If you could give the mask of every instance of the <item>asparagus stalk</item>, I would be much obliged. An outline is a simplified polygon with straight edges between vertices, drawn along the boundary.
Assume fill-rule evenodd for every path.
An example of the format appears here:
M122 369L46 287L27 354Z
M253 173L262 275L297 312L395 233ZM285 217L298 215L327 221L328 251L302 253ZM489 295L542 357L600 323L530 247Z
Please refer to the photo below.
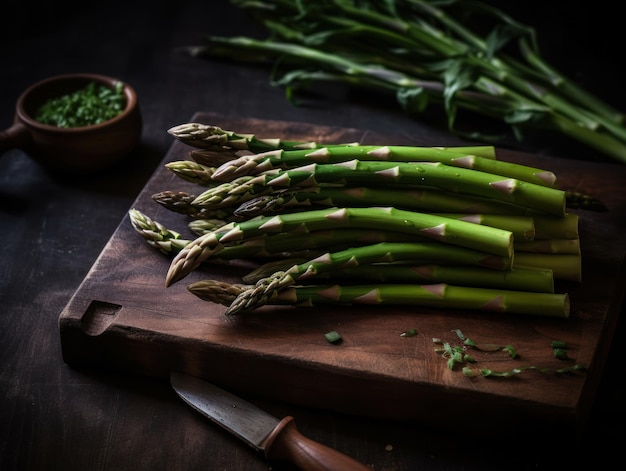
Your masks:
M239 157L238 151L225 148L193 148L189 153L189 157L194 161L205 166L215 168L227 162L227 161L235 159Z
M255 258L276 256L280 254L288 254L301 253L308 250L318 251L331 249L336 250L385 242L428 242L428 239L393 231L385 231L357 228L318 230L303 232L295 231L272 234L265 234L247 239L233 245L226 246L219 254L219 258Z
M525 292L485 288L467 287L450 285L445 283L417 285L413 284L333 285L293 286L280 291L274 291L260 303L245 308L233 309L239 298L251 289L249 287L212 280L205 280L190 284L187 289L199 298L229 306L225 314L232 315L257 308L262 305L279 304L311 306L328 304L351 305L401 305L413 308L425 307L470 310L493 313L505 313L562 318L568 318L570 310L568 294Z
M234 221L213 232L200 236L191 244L186 247L174 258L166 277L166 287L184 277L217 251L222 250L224 242L237 242L266 233L319 230L323 229L348 228L378 229L383 226L388 230L426 237L443 242L447 245L465 247L507 259L512 259L513 236L511 232L499 229L438 216L395 209L396 208L333 208L284 214L273 216L262 216L249 220L238 222Z
M368 208L332 208L283 214L256 218L244 221L232 222L220 229L222 233L220 239L222 243L237 241L265 233L288 232L293 230L309 232L313 230L347 228L376 229L384 227L386 231L393 231L427 238L450 244L471 248L480 251L511 258L513 237L510 231L430 214L401 210L391 207L370 207Z
M552 270L555 279L578 283L582 281L582 258L580 254L555 253L541 253L523 252L519 251L515 255L514 267L529 267L546 268Z
M474 214L452 213L432 213L440 216L464 221L468 222L502 229L511 232L515 243L523 241L529 242L535 240L535 229L534 218L530 216L502 215L494 214Z
M214 231L226 225L228 222L222 219L195 219L190 221L187 225L191 232L197 235L201 235L210 232Z
M249 238L232 246L218 246L202 261L206 261L212 257L220 260L231 260L239 258L251 258L276 257L286 253L290 256L304 254L308 251L325 249L358 245L363 246L385 242L398 243L411 241L405 233L384 231L355 229L332 229L298 233L286 232ZM525 242L517 242L514 246L521 245L520 249L515 251L515 260L492 257L485 257L483 253L470 250L460 250L457 246L454 252L449 252L448 256L456 257L453 263L506 271L506 273L487 275L494 279L502 278L514 280L526 270L531 269L535 271L545 270L551 272L553 278L579 282L582 278L581 257L578 240L539 240L540 247L525 247ZM152 246L169 255L176 255L194 241L180 238L180 233L168 229L136 209L131 209L129 213L131 223L137 232ZM439 260L439 245L419 245L418 248L432 250L431 255L426 257L428 261ZM270 276L260 267L258 273ZM523 286L522 282L516 281L512 285ZM260 278L255 275L248 279ZM214 230L208 235L216 235ZM517 272L512 275L509 270ZM449 261L446 255L443 260ZM291 268L291 264L283 269ZM459 269L460 274L465 269ZM531 290L527 284L526 289Z
M440 162L450 166L470 169L512 178L544 186L555 187L556 177L553 172L519 164L482 157L469 153L461 153L453 150L428 147L402 146L376 146L356 145L348 147L323 147L312 150L275 150L257 154L243 156L223 164L216 169L212 176L213 180L226 181L245 175L255 175L273 169L289 169L313 163L327 164L343 162L356 159L362 161L426 162Z
M324 207L351 207L380 205L395 207L401 209L428 212L451 212L469 214L536 215L541 213L521 206L482 197L464 195L428 188L421 189L356 186L340 187L316 186L290 189L252 197L238 205L233 211L234 215L245 219L262 215L274 214L300 208L320 209Z
M214 164L224 158L224 154L230 155L228 161L237 157L236 152L244 150L254 153L261 153L273 150L308 150L330 146L334 147L359 146L359 142L350 142L341 144L329 143L319 143L315 141L286 141L279 138L258 138L253 134L238 133L226 130L214 125L208 125L195 122L179 124L171 128L167 132L178 140L195 148L191 155L203 161L198 163L210 162ZM433 147L441 151L452 151L458 153L475 155L488 159L496 159L495 147L490 145L473 145L475 146ZM219 163L225 163L224 159Z
M228 306L242 291L246 289L246 284L232 283L216 280L204 280L202 281L194 282L187 286L187 289L193 294L203 300L212 302Z
M346 188L317 187L284 193L275 193L254 198L233 209L223 208L213 209L194 205L193 201L198 197L185 192L164 191L152 195L152 199L168 209L195 218L190 224L193 232L199 234L214 229L216 220L247 219L261 215L274 214L298 207L302 209L309 209L316 206L355 206L355 203L366 206L376 203L401 209L435 212L441 215L506 229L512 232L516 240L533 240L535 231L532 216L512 215L519 208L506 204L500 205L478 200L472 205L468 205L468 198L460 198L453 194L427 190L411 191L362 187ZM539 216L539 220L543 225L539 238L577 238L577 215L568 215L566 219ZM465 210L466 214L440 213L441 209L448 210ZM470 209L483 209L483 214L470 213ZM567 223L563 233L556 232L563 223ZM209 221L209 227L205 227L204 220Z
M273 190L270 187L260 188L259 185L247 185L255 177L249 176L242 176L230 182L225 182L204 191L191 202L191 205L202 208L213 208L217 209L241 204L257 195L269 193Z
M193 195L189 193L181 191L171 191L167 190L152 195L151 198L160 205L171 211L185 215L195 219L221 219L225 220L230 218L233 214L233 210L229 208L214 208L200 207L193 205L193 201L197 198L197 195Z
M489 270L503 271L511 269L513 260L489 255L482 252L458 247L450 248L437 243L427 242L415 242L415 236L395 231L352 229L346 228L300 232L282 232L252 237L230 246L222 246L202 261L207 261L212 257L227 260L246 258L279 257L282 253L290 256L310 250L334 249L347 250L356 246L368 246L381 243L407 243L416 245L384 245L366 249L370 256L381 256L379 250L400 249L406 252L398 252L397 256L408 253L411 259L418 258L429 261L444 260L457 265L483 267ZM194 241L180 238L180 234L167 228L135 209L131 209L129 215L133 226L150 244L164 253L175 255ZM274 263L281 263L284 269L290 268L295 262L280 260L265 264L272 267ZM518 275L504 274L490 275L496 279L510 277L515 280ZM216 236L215 230L205 234ZM298 263L305 263L308 259Z
M212 261L223 262L237 259L250 258L279 257L286 250L291 250L288 253L290 257L301 254L305 257L299 261L303 262L311 258L310 249L296 249L295 246L305 245L302 240L294 241L286 234L278 234L268 237L259 237L231 247L223 247L219 253L219 258L215 257ZM194 241L180 238L180 234L166 228L161 224L151 219L136 209L131 209L129 213L132 226L151 246L156 248L164 254L174 256ZM325 237L315 237L319 244L324 245ZM389 238L394 239L389 232ZM380 239L386 239L382 235ZM294 264L290 261L289 266Z
M535 227L535 239L579 239L579 215L572 213L566 213L563 218L538 215L533 216Z
M216 182L212 178L216 168L207 166L194 161L184 160L165 163L165 167L184 180L203 186L216 186Z
M496 313L505 313L562 318L568 318L570 313L570 303L568 294L525 292L484 288L454 286L443 283L431 285L384 284L380 285L344 286L300 287L276 293L281 303L296 304L309 302L311 304L352 304L397 305L469 310ZM232 315L236 313L229 309L226 315Z
M322 145L314 141L305 142L299 141L287 141L275 138L267 139L258 138L252 134L240 134L232 131L224 130L218 126L193 123L184 123L170 128L167 132L180 141L191 146L203 149L209 149L224 148L237 151L245 150L255 153L278 149L312 149L320 147ZM357 143L336 144L336 145L345 146L357 145Z
M343 228L302 232L280 232L276 234L265 234L247 239L234 245L223 247L217 254L221 260L230 260L240 258L253 258L276 257L286 253L291 255L309 250L319 250L331 248L340 248L345 249L355 246L362 246L385 242L411 242L415 240L415 235L410 235L400 232L380 230L348 229ZM152 246L169 255L175 255L194 241L181 238L179 233L167 228L133 207L129 212L130 221L135 230ZM460 250L455 253L459 263L467 263L471 265L487 264L492 269L495 258L485 259L482 253ZM193 220L188 225L192 231L202 235L214 232L223 226L220 221ZM499 269L510 268L511 261L505 261L503 265L494 265ZM489 275L497 278L509 276L502 274Z
M181 235L177 232L167 228L158 222L153 220L143 213L135 208L131 208L128 212L129 217L132 227L146 240L149 245L156 248L163 253L168 255L173 253L177 253L191 241L180 239Z
M336 281L342 284L385 283L424 284L445 283L460 286L468 286L537 292L554 293L554 279L552 271L548 269L521 267L509 270L495 270L472 265L450 265L434 264L420 265L404 263L384 263L347 267L331 272L319 273L315 278L323 282L330 280ZM260 266L242 278L247 283L255 283L281 269L285 270L296 264L300 264L305 261L288 264L289 260L285 260L280 264L271 262Z
M551 254L560 254L581 255L580 239L537 239L533 241L526 241L514 242L514 249L516 253L525 252Z
M232 313L253 308L265 302L274 292L308 279L321 273L327 273L335 270L364 264L385 263L412 261L442 263L460 263L500 270L510 270L512 259L503 257L495 258L479 251L473 251L460 247L437 243L390 243L384 242L367 246L357 247L337 252L324 254L317 258L292 267L285 271L279 271L263 279L257 281L256 285L242 293L231 306L228 312Z
M355 185L391 186L398 185L413 187L437 188L455 193L488 198L522 206L556 216L563 216L565 211L565 193L560 190L487 173L454 167L439 163L421 163L383 162L378 161L366 162L353 160L335 164L312 164L291 169L262 174L236 186L231 182L206 190L193 203L199 205L208 204L233 205L240 201L246 201L257 195L269 193L273 190L300 187L326 185L350 186Z
M562 217L545 216L541 212L517 205L481 197L464 195L433 189L416 189L357 186L339 187L317 186L274 191L270 193L253 196L237 205L233 210L233 216L245 219L262 215L274 214L299 208L319 209L323 207L344 206L370 206L374 205L391 206L401 209L440 213L486 214L519 216L530 215L544 225L550 225L551 230L541 228L535 238L578 238L577 217L573 214L566 214ZM566 191L566 209L570 206Z
M280 232L276 234L266 234L248 239L234 245L224 247L219 253L220 259L257 258L276 256L282 253L302 252L313 249L327 249L331 247L361 245L369 245L381 242L406 242L414 240L415 236L397 232L389 231L354 229L331 229L306 232ZM190 244L192 240L182 239L180 233L169 229L133 207L128 213L132 227L152 246L169 255L175 255L184 247ZM194 220L189 223L190 228L202 234L211 233L223 226L219 224L212 224L210 231L205 220ZM204 228L197 228L195 223L199 223Z

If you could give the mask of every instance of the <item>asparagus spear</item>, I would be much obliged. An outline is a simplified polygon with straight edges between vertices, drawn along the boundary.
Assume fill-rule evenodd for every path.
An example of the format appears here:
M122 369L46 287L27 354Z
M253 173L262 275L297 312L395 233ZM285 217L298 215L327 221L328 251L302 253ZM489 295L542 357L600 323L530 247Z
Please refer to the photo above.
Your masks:
M533 217L535 225L535 239L579 239L579 215L572 213L567 213L562 218L538 215L534 215Z
M347 267L331 272L320 273L315 277L322 282L329 280L337 281L342 284L400 283L419 284L445 283L460 286L468 286L538 292L554 293L554 279L552 270L547 269L524 267L516 267L510 270L496 270L473 265L454 265L434 264L418 265L411 263L403 262L401 263L380 263ZM286 270L295 264L300 264L306 261L300 261L289 264L289 260L285 260L281 264L270 262L260 266L242 278L247 283L254 283L273 274L281 269Z
M236 158L235 152L245 150L254 153L260 153L278 149L287 150L309 150L323 147L336 146L341 147L361 145L357 142L350 142L341 144L327 143L319 143L315 141L286 141L279 138L258 138L253 134L246 134L225 130L217 126L193 122L178 125L170 128L167 132L178 140L197 149L192 150L192 155L203 161L198 163L210 162L215 163L224 158L223 154L231 155L228 160ZM496 159L495 146L487 145L474 145L476 146L433 147L442 151L448 150L459 153L476 155L488 159Z
M527 292L484 288L456 286L443 283L418 285L412 284L336 285L291 286L280 291L274 291L260 302L252 306L238 307L237 301L252 288L236 284L230 284L213 280L206 280L190 284L187 289L199 298L229 306L225 315L231 315L255 309L262 305L273 304L301 305L308 306L329 304L350 305L401 305L413 308L426 307L471 310L495 313L506 313L563 318L568 318L570 313L569 296L565 294ZM415 309L418 314L420 309Z
M151 198L156 202L167 209L177 213L183 214L195 219L227 219L231 217L233 212L230 208L210 208L194 206L192 203L198 197L189 193L181 191L173 191L167 190L152 195Z
M488 267L492 269L507 270L511 269L510 258L500 257L495 259L487 254L476 251L470 251L462 247L451 247L438 243L390 243L385 242L366 246L356 247L333 253L327 253L317 258L292 267L285 271L279 271L263 279L257 281L255 286L241 293L230 307L229 313L250 309L264 303L274 292L317 275L339 269L358 265L378 263L390 263L400 261L413 261L441 263L457 263L461 262L477 266Z
M436 188L461 194L491 198L495 200L522 206L556 216L563 216L565 211L565 193L560 190L487 173L449 166L439 163L367 162L354 160L335 164L312 164L282 171L273 171L254 177L240 185L235 185L231 182L206 190L193 203L199 205L208 204L231 205L241 201L246 201L257 195L270 193L274 189L327 185L349 186L354 185L392 186L397 185L416 187Z
M235 159L239 157L238 151L226 148L193 148L189 153L190 158L199 164L214 168L225 163L226 162Z
M249 238L232 246L217 245L202 261L211 259L228 260L239 258L277 257L287 252L290 257L311 250L323 250L334 247L363 246L384 242L411 242L411 237L404 233L375 230L365 231L361 229L330 229L299 233L286 232ZM581 253L575 249L579 246L577 239L558 241L546 239L537 241L544 245L556 244L557 248L540 249L524 247L525 242L514 244L522 247L515 251L515 260L492 257L486 258L482 252L457 248L442 257L447 261L449 256L456 257L454 263L506 271L513 270L515 274L508 273L487 275L491 279L510 278L507 282L518 279L526 269L550 271L552 278L578 282L582 280ZM193 242L199 242L180 238L180 234L167 228L134 208L129 213L131 223L137 232L152 246L169 255L176 255ZM440 247L436 245L423 245L415 247L432 250L428 260L438 260ZM516 280L513 284L520 287L525 284ZM208 235L216 235L214 230ZM557 249L561 245L566 245L561 249ZM466 269L459 269L460 274ZM291 264L283 269L291 268ZM466 280L465 284L472 283Z
M156 248L164 254L178 253L184 247L191 241L181 239L179 233L167 228L158 222L153 220L143 213L135 208L131 208L128 212L129 217L132 227L146 240L148 244Z
M220 239L222 243L237 241L265 233L287 232L295 230L309 232L315 230L345 228L378 229L383 228L387 231L394 231L432 239L449 244L462 246L489 253L511 258L513 237L510 231L430 214L401 210L391 207L370 207L368 208L332 208L283 214L274 216L260 217L245 221L233 222L220 229Z
M581 255L580 239L537 239L533 241L528 241L514 242L514 249L516 253L525 252L551 254L562 254Z
M231 247L223 247L219 253L219 258L215 257L213 261L223 262L235 259L273 256L278 257L281 251L290 250L289 255L293 256L299 253L308 255L303 261L310 259L310 250L305 249L297 250L289 245L296 246L304 245L302 241L294 241L286 234L277 234L270 237L259 237ZM129 211L129 216L133 227L150 245L166 255L175 255L194 241L180 238L180 234L165 227L134 208ZM324 246L324 237L315 237L316 242ZM381 239L386 238L381 235ZM289 266L293 265L292 261Z
M273 189L269 187L260 189L258 185L246 185L255 177L249 176L243 176L229 182L225 182L211 188L206 189L191 202L192 206L203 208L222 208L237 205L250 199L256 195L269 193Z
M213 255L222 260L229 260L239 258L276 257L287 252L291 257L295 253L300 253L310 250L326 250L330 248L345 250L355 246L367 246L384 242L393 243L415 243L415 236L400 232L380 230L371 230L343 228L325 230L281 232L274 234L265 234L247 239L230 246L224 246L203 261L207 260ZM457 264L488 267L489 270L509 270L513 260L489 256L483 253L458 247L449 249L439 244L427 243L425 241L413 246L405 246L403 250L408 250L411 257L420 257L429 261L441 259L451 261ZM152 245L164 253L175 255L194 241L180 238L180 234L165 227L133 207L129 212L131 223L137 232ZM496 279L510 277L510 275L501 275L492 275ZM215 235L216 229L206 234ZM375 253L370 248L370 255ZM512 275L514 280L518 275ZM400 244L397 248L403 248ZM290 263L288 268L294 263Z
M289 169L312 163L326 164L343 162L356 159L362 161L426 162L440 162L450 166L471 169L502 176L513 178L540 185L554 187L556 183L556 177L553 172L510 162L481 157L470 153L463 153L453 150L428 147L355 145L343 147L323 147L312 150L298 150L286 151L281 149L250 155L246 155L220 165L212 175L212 179L220 181L228 181L233 178L245 175L255 175L273 169Z
M521 206L477 196L460 195L455 193L428 188L421 189L357 186L340 187L316 186L277 191L252 197L238 205L233 211L234 216L245 218L278 213L299 208L304 209L308 208L319 209L323 207L346 206L354 207L379 205L384 206L391 206L401 209L428 212L453 212L470 214L474 213L508 215L536 215L541 213Z
M180 141L191 146L203 149L220 148L231 149L237 151L246 150L255 153L278 149L312 149L322 146L316 142L286 141L274 138L270 139L261 139L252 134L240 134L230 131L224 130L217 126L191 122L193 123L184 123L170 128L167 132ZM344 146L356 145L356 143L338 144Z
M212 177L216 169L217 168L207 166L194 161L184 160L165 163L165 167L184 180L203 186L215 186L216 184Z
M389 230L427 237L444 242L448 245L461 246L511 259L513 238L511 232L499 229L438 216L395 209L396 208L335 208L298 212L273 216L261 216L250 220L230 223L214 232L202 235L186 247L174 258L166 277L166 287L184 277L217 251L222 249L224 243L239 241L265 233L289 232L294 230L301 231L340 228L359 228L376 229L383 227Z
M187 225L191 232L197 235L201 235L215 230L224 226L228 223L226 220L212 218L214 219L195 219L189 222Z
M469 310L498 313L506 313L563 318L568 318L570 313L569 295L565 294L524 292L483 288L454 286L442 283L434 285L395 285L391 284L355 286L335 286L319 289L303 287L297 289L305 292L298 295L300 299L304 296L314 302L342 303L423 306ZM292 304L298 301L293 297L293 291L279 292L277 296Z
M530 216L504 215L492 214L474 214L452 213L430 213L435 215L464 221L477 224L503 229L511 232L515 243L523 241L529 242L535 240L535 227L534 218Z
M521 267L536 267L547 268L553 271L555 279L559 279L577 283L582 282L582 258L580 254L554 253L536 253L519 251L515 255L515 261L514 266Z

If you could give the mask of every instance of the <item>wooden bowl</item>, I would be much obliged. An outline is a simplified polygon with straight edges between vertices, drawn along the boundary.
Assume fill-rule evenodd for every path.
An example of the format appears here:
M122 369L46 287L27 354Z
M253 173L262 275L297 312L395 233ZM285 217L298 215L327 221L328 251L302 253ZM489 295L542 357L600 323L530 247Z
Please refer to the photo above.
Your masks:
M113 165L129 154L139 143L142 130L142 120L136 93L130 85L124 84L123 89L126 99L126 107L119 115L100 124L70 128L63 128L38 122L34 117L39 107L49 99L77 91L92 82L110 87L114 86L118 79L96 74L79 73L55 76L36 83L23 92L18 99L14 123L10 128L0 133L0 151L11 148L21 148L45 168L56 172L85 173L101 170Z

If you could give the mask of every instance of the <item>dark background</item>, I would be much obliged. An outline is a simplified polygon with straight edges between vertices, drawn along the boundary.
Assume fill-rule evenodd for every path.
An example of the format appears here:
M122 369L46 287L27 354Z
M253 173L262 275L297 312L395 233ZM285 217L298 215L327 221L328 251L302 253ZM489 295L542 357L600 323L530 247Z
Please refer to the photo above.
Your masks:
M267 70L195 59L177 52L177 48L200 43L202 35L263 35L259 27L226 1L129 2L111 1L73 5L68 2L27 3L18 1L2 7L0 15L0 125L6 129L12 122L16 99L26 87L49 76L74 72L93 72L117 77L131 84L137 91L145 124L140 147L123 167L86 178L61 178L49 174L20 149L7 150L0 158L0 301L0 470L80 469L204 469L245 470L269 468L254 453L191 413L174 395L168 384L144 378L128 377L111 372L74 370L62 362L57 322L60 313L173 141L165 130L188 120L196 111L210 111L225 115L294 121L407 133L415 126L439 136L446 136L436 118L411 119L383 97L332 89L328 98L306 107L294 107L285 100L282 90L270 87ZM486 441L472 436L470 424L450 424L450 435L408 425L345 417L265 401L261 403L276 415L295 414L302 432L346 451L381 470L551 469L597 460L597 467L611 456L619 458L625 415L620 348L625 336L621 321L588 431L580 443L556 444L545 443L530 447L505 440ZM544 57L564 73L616 107L626 109L622 74L623 21L612 2L524 2L496 2L514 17L536 27ZM603 159L597 153L554 137L533 136L525 143L506 143L520 149L570 159ZM392 453L383 450L387 442L395 445Z

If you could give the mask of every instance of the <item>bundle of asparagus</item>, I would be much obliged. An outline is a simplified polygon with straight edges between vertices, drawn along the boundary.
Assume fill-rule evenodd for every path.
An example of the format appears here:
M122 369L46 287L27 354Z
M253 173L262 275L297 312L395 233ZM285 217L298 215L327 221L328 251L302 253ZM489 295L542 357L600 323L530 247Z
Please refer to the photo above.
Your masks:
M245 11L267 31L267 37L263 39L247 36L224 37L206 34L199 45L183 49L195 57L271 65L271 84L285 89L288 99L296 101L300 92L320 83L338 83L350 87L389 93L407 113L417 116L433 105L445 111L449 131L483 142L494 142L508 134L521 140L532 130L563 136L619 163L626 163L626 129L622 112L580 86L549 63L541 54L535 29L518 21L499 8L477 0L385 0L231 0L233 5Z
M227 305L226 315L250 311L267 304L313 305L320 304L398 304L560 317L569 317L569 295L555 292L555 280L581 282L581 258L577 215L570 210L577 208L596 208L599 203L588 196L559 189L554 172L498 160L491 146L440 148L401 146L367 146L356 143L330 144L263 139L198 123L186 123L167 130L173 137L190 146L190 159L167 163L166 167L181 178L196 185L199 194L168 190L152 195L155 202L185 216L191 236L188 240L134 208L128 212L133 227L148 243L173 257L164 283L170 287L204 263L244 259L254 261L257 268L243 277L240 284L208 279L190 284L188 290L202 299Z

